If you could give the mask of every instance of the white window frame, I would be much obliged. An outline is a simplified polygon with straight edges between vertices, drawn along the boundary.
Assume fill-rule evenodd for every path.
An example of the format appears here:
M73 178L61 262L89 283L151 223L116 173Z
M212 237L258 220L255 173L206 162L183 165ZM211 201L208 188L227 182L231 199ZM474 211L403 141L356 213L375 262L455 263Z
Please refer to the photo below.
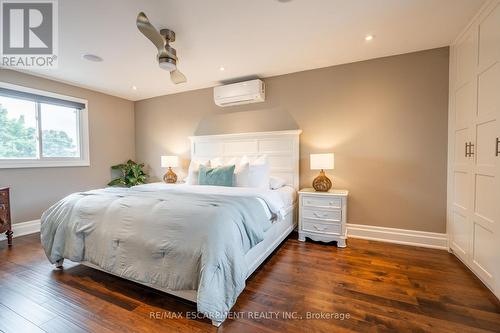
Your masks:
M21 86L8 83L0 82L0 87L13 90L54 98L81 103L85 105L85 109L80 109L79 114L78 129L79 139L79 146L80 156L75 158L69 157L43 157L43 153L41 149L41 141L40 139L41 133L38 133L37 142L39 146L39 158L13 159L0 159L0 168L34 168L57 167L73 167L90 166L89 136L88 121L88 101L80 98L58 94L51 92ZM41 119L37 119L38 125L38 132L41 128ZM37 118L41 115L40 110L37 110Z

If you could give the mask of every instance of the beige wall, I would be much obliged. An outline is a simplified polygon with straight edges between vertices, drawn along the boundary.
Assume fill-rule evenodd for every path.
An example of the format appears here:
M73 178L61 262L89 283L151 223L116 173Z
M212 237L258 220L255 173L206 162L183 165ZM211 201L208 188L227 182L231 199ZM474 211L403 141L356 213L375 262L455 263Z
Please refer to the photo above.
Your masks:
M189 156L188 135L293 129L302 128L300 175L302 187L309 186L316 173L308 168L309 153L324 152L336 152L336 168L328 173L334 178L334 187L350 189L348 223L362 224L445 233L448 78L448 48L436 49L267 78L267 100L263 103L227 108L218 108L213 101L211 88L143 100L135 103L136 157L150 166L153 180L161 177L164 171L160 167L160 154L179 154L183 159L183 168L187 167Z
M89 116L90 148L90 167L38 168L14 169L0 169L0 186L11 186L11 201L13 222L23 222L40 218L41 213L56 201L73 192L102 187L110 180L110 166L134 157L135 153L134 140L134 106L133 102L73 86L12 71L0 69L0 81L81 98L88 100Z

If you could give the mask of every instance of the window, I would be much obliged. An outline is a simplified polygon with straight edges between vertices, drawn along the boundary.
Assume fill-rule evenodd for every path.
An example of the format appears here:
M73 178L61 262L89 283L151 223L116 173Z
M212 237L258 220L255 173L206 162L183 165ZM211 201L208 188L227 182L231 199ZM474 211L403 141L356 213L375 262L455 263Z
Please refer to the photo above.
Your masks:
M0 168L38 167L89 166L87 107L87 102L83 100L4 83L0 83Z

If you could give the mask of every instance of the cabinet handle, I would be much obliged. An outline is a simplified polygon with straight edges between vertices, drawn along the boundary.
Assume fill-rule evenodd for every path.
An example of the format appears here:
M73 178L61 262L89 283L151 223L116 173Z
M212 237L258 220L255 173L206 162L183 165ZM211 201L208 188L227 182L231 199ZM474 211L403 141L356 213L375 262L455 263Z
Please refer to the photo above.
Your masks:
M322 218L327 217L327 213L320 214L316 212L314 212L313 215L318 218Z
M321 231L327 230L326 229L326 227L322 228L321 228L314 224L313 226L314 226L316 230Z
M468 157L468 144L469 143L465 142L465 157Z
M497 156L498 157L500 153L500 140L498 136L496 139L496 151L495 156Z
M469 142L469 157L470 157L474 156L474 152L473 147L474 149L474 144L471 142Z

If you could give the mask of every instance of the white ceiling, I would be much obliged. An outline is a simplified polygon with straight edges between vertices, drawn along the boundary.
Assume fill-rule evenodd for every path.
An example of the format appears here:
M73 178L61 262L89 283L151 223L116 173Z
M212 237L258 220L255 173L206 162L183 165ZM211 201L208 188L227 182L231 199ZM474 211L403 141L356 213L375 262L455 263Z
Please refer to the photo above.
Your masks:
M264 0L135 0L59 0L59 29L60 33L59 66L57 70L37 71L32 73L133 100L218 85L222 82L255 76L265 77L449 45L483 3L483 0L294 0L290 1ZM157 49L136 29L135 20L139 11L144 11L157 28L170 28L176 32L177 40L172 45L177 50L180 60L177 67L188 77L188 82L180 85L172 84L166 71L160 69L155 59ZM93 53L105 59L100 63L93 63L80 58L85 53ZM367 34L376 35L371 42L364 41ZM226 71L218 70L222 65Z

